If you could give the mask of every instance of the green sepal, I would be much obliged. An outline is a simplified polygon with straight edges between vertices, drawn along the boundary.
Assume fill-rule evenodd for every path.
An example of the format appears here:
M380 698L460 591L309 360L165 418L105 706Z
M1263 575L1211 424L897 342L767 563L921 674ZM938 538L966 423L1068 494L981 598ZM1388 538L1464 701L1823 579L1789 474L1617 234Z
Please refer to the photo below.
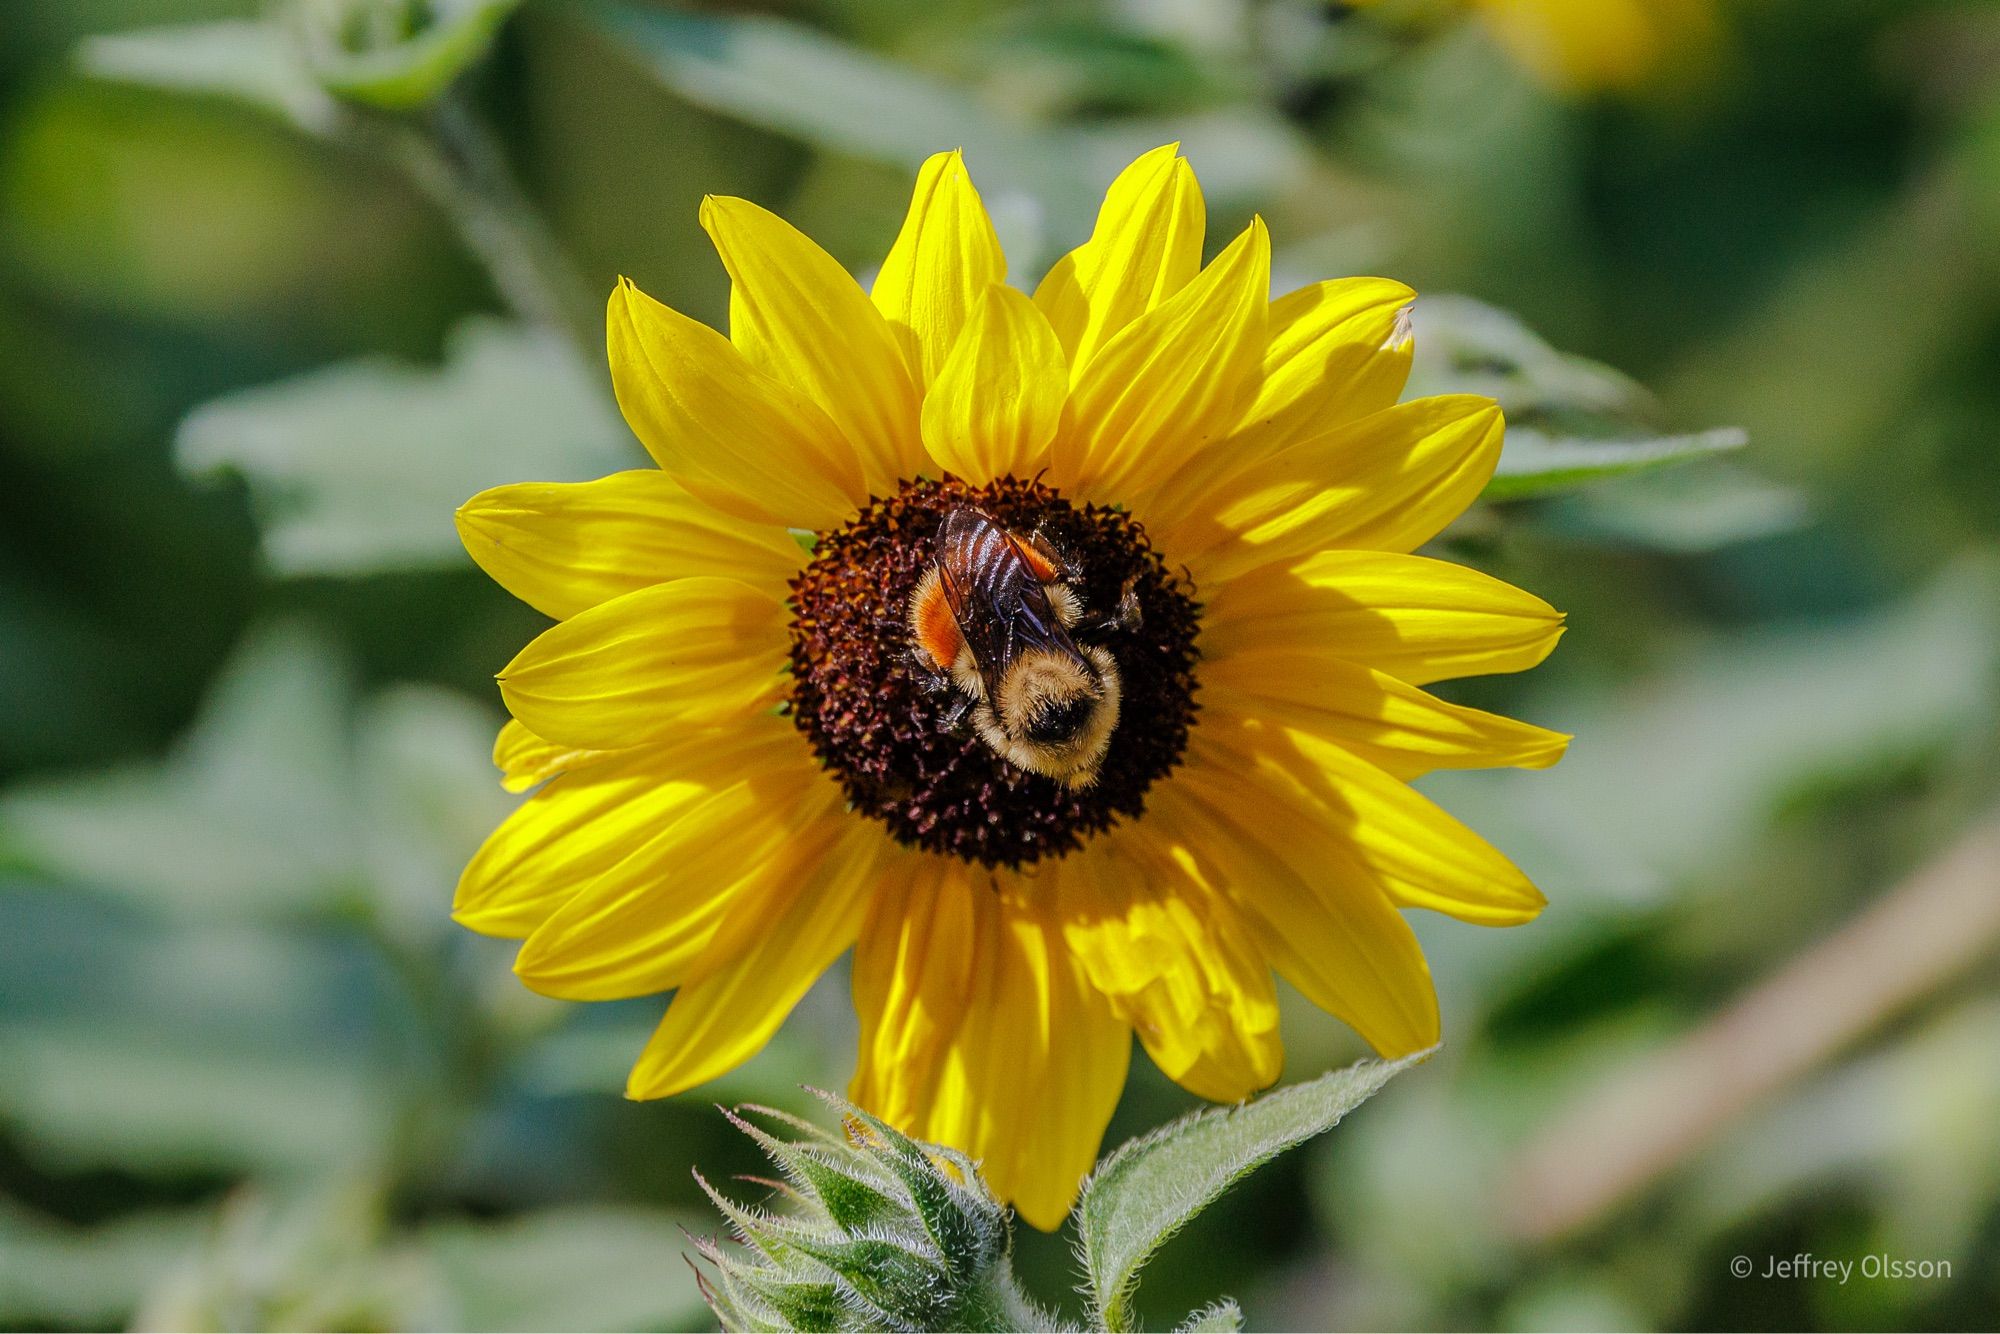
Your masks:
M882 1143L881 1161L901 1180L934 1245L960 1283L1006 1252L1007 1240L1004 1210L983 1189L976 1191L953 1180L936 1162L942 1157L965 1183L980 1183L977 1167L968 1157L940 1147L921 1145L878 1118L827 1092L816 1093L852 1124L858 1123Z
M1223 1298L1194 1312L1176 1328L1175 1334L1232 1334L1243 1329L1244 1319L1241 1309L1233 1299Z
M853 1154L837 1155L817 1146L781 1141L734 1112L724 1109L724 1115L741 1131L752 1138L802 1191L810 1202L824 1211L831 1221L848 1230L864 1229L907 1211L907 1205L862 1179L862 1172L855 1170L864 1160Z
M782 1328L800 1331L837 1331L857 1328L859 1324L839 1285L829 1280L818 1281L773 1275L723 1260L717 1260L718 1269L728 1272L739 1289L752 1295L779 1319Z
M913 1250L907 1244L883 1238L861 1238L839 1241L806 1238L795 1241L796 1248L839 1276L855 1296L891 1327L922 1329L944 1329L961 1327L954 1318L958 1304L946 1268L933 1257Z

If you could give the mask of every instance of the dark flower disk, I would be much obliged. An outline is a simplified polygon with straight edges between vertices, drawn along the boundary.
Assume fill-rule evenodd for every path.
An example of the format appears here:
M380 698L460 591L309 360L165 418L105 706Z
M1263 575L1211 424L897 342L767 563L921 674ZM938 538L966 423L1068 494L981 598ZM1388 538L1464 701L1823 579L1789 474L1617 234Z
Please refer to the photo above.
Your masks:
M1168 570L1139 525L1123 512L1094 505L1079 508L1039 483L1003 478L979 488L951 479L907 482L895 496L876 499L851 522L818 538L813 559L792 582L790 713L824 764L839 777L855 809L882 821L901 843L986 865L1016 867L1076 850L1086 837L1142 812L1146 790L1180 761L1193 717L1198 610L1186 581ZM968 725L948 730L941 720L950 698L926 692L914 659L907 617L911 596L934 556L935 534L945 512L970 505L1020 533L1040 528L1083 573L1078 586L1087 613L1111 610L1129 580L1143 614L1137 626L1096 636L1117 660L1123 685L1121 719L1094 785L1078 790L1014 767L996 755Z

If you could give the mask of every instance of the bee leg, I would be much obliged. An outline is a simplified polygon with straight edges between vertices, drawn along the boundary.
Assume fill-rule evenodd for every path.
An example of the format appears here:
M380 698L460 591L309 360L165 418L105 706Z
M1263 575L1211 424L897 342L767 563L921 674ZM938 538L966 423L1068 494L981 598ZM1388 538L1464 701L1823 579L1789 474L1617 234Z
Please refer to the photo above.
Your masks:
M1101 633L1120 633L1138 628L1143 623L1143 611L1135 587L1136 579L1127 579L1123 586L1117 607L1113 612L1097 617L1090 628Z
M952 701L939 716L938 722L941 731L955 733L962 730L973 705L972 698L961 693L956 695Z
M921 648L913 646L909 653L916 682L925 695L934 700L942 696L950 696L950 701L937 716L939 729L947 733L961 731L975 701L958 689L950 673L938 668L928 653Z
M1136 579L1127 579L1123 585L1117 611L1109 618L1111 628L1121 631L1137 629L1143 622L1143 611L1135 587Z
M921 648L913 646L909 653L914 676L918 685L926 694L934 697L952 691L953 684L949 674L939 669L928 653Z

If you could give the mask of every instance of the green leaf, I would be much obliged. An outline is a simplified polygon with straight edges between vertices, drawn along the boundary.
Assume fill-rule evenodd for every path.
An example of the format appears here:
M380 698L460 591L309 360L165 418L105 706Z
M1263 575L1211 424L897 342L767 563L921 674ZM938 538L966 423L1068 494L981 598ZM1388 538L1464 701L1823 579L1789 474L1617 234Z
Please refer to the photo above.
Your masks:
M799 24L762 16L727 16L643 10L606 2L589 11L668 88L696 105L839 152L914 168L942 146L964 148L989 192L1023 192L1063 217L1092 205L1061 132L1015 122L956 87L932 79L914 69Z
M1666 477L1641 474L1628 483L1609 483L1568 498L1563 505L1539 517L1550 528L1586 537L1677 554L1699 554L1799 530L1812 519L1812 507L1801 489L1771 481L1724 460L1712 466L1677 471Z
M232 660L187 736L166 760L20 785L0 797L0 838L35 868L127 897L151 910L198 917L275 916L322 906L352 883L354 834L345 766L345 716L352 686L340 657L316 636L294 625L254 632Z
M139 1212L97 1227L81 1228L44 1218L0 1199L0 1321L18 1329L50 1325L101 1328L124 1327L141 1296L197 1244L206 1219L195 1212Z
M1557 350L1509 312L1461 295L1421 296L1412 310L1416 354L1405 396L1412 398L1444 393L1476 393L1497 399L1512 417L1561 413L1610 421L1640 417L1654 409L1653 399L1639 383L1603 364Z
M451 522L454 510L478 490L509 481L579 480L631 466L636 460L633 442L600 388L567 345L551 334L477 317L459 326L448 341L444 366L430 370L367 357L211 401L182 421L175 444L178 465L193 476L232 470L246 477L262 522L265 557L280 575L346 575L458 565L466 560Z
M201 1032L173 1031L149 1014L119 1028L88 1020L28 1022L0 1028L0 1063L11 1073L0 1085L0 1114L42 1161L73 1169L115 1166L165 1171L233 1171L248 1166L298 1174L365 1160L387 1139L393 1113L391 1088L345 1052L299 1038L294 1053L254 1050L212 1026ZM213 958L228 959L226 948L210 951Z
M963 92L900 63L847 44L803 25L767 17L690 14L603 4L592 10L612 33L647 61L662 82L697 104L840 151L915 165L944 145L978 146L1011 159L1036 139L1033 127L994 126L987 111Z
M440 1270L458 1305L458 1328L504 1330L674 1329L692 1327L703 1306L693 1271L676 1258L687 1244L682 1219L657 1210L604 1205L550 1208L492 1224L457 1221L432 1224L422 1232L422 1244Z
M1391 1062L1366 1061L1278 1091L1240 1107L1199 1112L1122 1146L1086 1182L1075 1213L1081 1251L1096 1312L1107 1330L1132 1328L1132 1300L1139 1271L1161 1245L1241 1177L1278 1154L1328 1130L1401 1071L1429 1057L1428 1051Z
M189 920L279 920L364 902L386 927L433 933L447 930L437 895L513 803L496 785L488 756L495 723L490 712L439 688L404 686L387 689L356 707L342 656L320 637L294 624L255 630L232 659L186 737L166 760L18 785L0 796L0 846L45 874L114 894L154 912Z
M1748 444L1747 434L1738 428L1719 428L1691 434L1629 439L1553 438L1531 428L1510 425L1496 473L1482 495L1485 500L1514 500L1569 490L1600 480L1664 468L1738 450Z
M78 66L93 77L175 92L221 96L277 115L309 133L325 135L335 128L340 108L330 94L389 110L409 110L434 98L487 52L500 26L521 5L516 0L321 0L291 11L291 24L280 18L169 25L94 36L78 45Z
M1294 128L1266 108L1240 105L1153 120L1133 119L1080 127L1029 121L958 86L800 24L763 16L695 14L637 8L604 0L587 10L617 42L639 57L663 85L696 105L827 149L913 169L942 147L962 148L989 205L1002 217L1019 207L1049 220L1049 231L1064 245L1082 240L1107 182L1130 160L1161 143L1178 140L1199 166L1210 205L1250 208L1296 185L1311 173L1311 156ZM1009 236L1009 253L1018 267L1029 259Z
M460 931L440 909L441 888L453 885L469 857L514 806L514 799L498 789L490 756L496 721L491 711L458 694L435 686L397 685L370 696L357 707L354 724L353 799L356 805L358 879L367 885L378 926L408 944L428 944Z
M432 100L486 53L502 23L519 7L521 0L325 0L304 12L313 21L306 29L306 50L311 68L321 85L340 96L389 110L408 110Z
M230 20L221 22L153 27L90 37L78 46L76 58L79 67L91 77L180 93L209 95L233 100L277 116L312 134L329 133L339 112L336 104L315 81L294 36L272 21Z
M144 1329L399 1329L438 1326L434 1280L421 1256L390 1234L384 1183L354 1171L352 1159L342 1179L307 1188L298 1183L255 1183L239 1188L224 1201L203 1241L150 1290L129 1323Z
M1738 450L1748 443L1746 433L1733 427L1677 434L1660 430L1658 406L1647 391L1622 373L1593 361L1556 350L1509 313L1463 297L1445 296L1421 299L1415 308L1416 358L1406 393L1409 398L1444 393L1475 393L1496 399L1506 412L1508 425L1501 461L1482 498L1496 502L1554 494L1615 477L1651 471Z

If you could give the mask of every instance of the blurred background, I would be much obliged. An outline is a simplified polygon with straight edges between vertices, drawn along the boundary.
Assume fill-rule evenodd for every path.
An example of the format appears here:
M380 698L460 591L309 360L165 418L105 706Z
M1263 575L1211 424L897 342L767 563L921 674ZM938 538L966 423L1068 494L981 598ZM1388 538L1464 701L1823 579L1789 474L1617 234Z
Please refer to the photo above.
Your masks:
M0 1327L285 1328L706 1328L678 1229L716 1230L689 1177L758 1170L710 1103L748 1098L804 1109L799 1084L844 1085L854 1028L839 969L762 1056L723 1084L662 1104L618 1096L659 1002L567 1007L520 990L506 948L446 920L458 866L508 807L486 757L500 714L490 676L541 623L469 566L450 529L453 506L490 483L594 476L640 459L603 381L600 312L616 275L720 324L726 282L695 222L703 193L740 193L783 212L866 278L897 228L921 157L962 145L1023 284L1081 237L1114 169L1155 143L1182 139L1209 196L1211 249L1259 210L1273 228L1280 289L1332 274L1386 273L1420 289L1418 385L1495 392L1510 406L1510 463L1597 455L1681 461L1572 489L1504 483L1444 544L1570 611L1563 648L1531 677L1468 682L1454 696L1578 734L1553 772L1439 775L1424 787L1525 864L1552 900L1541 921L1506 933L1419 919L1443 997L1448 1048L1321 1141L1264 1169L1173 1244L1140 1299L1156 1327L1227 1291L1261 1328L1989 1328L2000 1319L2000 237L2000 7L1940 0L1386 0L1359 8L1302 0L797 0L676 6L452 0L17 0L0 13ZM1950 1278L1735 1279L1729 1260L1801 1254L1949 1263ZM1287 1021L1291 1079L1361 1055L1354 1036L1301 1003ZM1022 1232L1018 1263L1040 1297L1076 1309L1067 1239ZM1139 1061L1108 1143L1192 1104Z

